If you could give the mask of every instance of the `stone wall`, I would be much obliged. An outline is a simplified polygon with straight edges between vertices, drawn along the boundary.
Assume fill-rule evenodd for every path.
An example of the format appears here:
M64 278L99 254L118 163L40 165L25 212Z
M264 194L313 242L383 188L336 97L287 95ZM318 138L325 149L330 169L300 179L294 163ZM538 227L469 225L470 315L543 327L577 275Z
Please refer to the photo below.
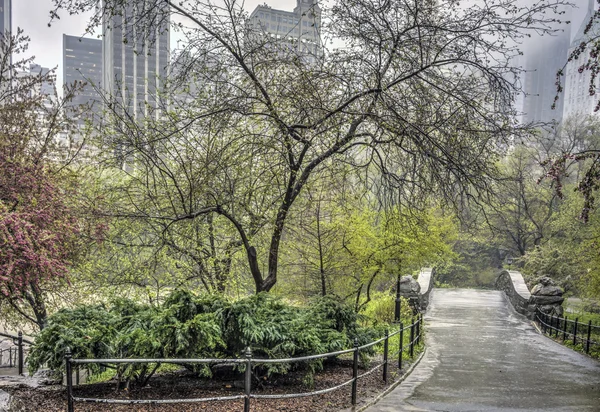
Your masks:
M421 310L424 311L428 308L430 292L433 289L434 283L435 268L422 268L418 276L417 282L418 282L420 286L421 302Z
M429 296L434 284L433 278L434 274L434 268L422 268L416 280L410 275L402 276L399 283L400 289L400 295L408 300L411 307L414 313L426 311L429 301Z
M531 295L521 273L517 271L513 271L503 270L498 276L496 280L496 289L504 291L509 300L516 311L532 319L535 311L535 305L531 305L530 302Z

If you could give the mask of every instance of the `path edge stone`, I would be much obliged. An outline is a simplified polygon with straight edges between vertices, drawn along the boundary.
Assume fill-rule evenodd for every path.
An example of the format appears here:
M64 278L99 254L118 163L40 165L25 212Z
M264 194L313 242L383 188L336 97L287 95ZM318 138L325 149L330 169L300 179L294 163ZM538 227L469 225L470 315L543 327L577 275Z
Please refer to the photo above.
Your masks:
M12 399L12 395L11 397L10 393L6 392L1 389L0 390L0 412L6 412L10 411L10 406Z
M357 408L351 408L347 410L355 412L363 412L368 408L374 405L381 400L391 392L405 380L412 372L415 367L419 364L421 360L424 356L427 351L427 348L424 349L419 356L411 365L405 373L394 383L383 392L378 395L365 404Z

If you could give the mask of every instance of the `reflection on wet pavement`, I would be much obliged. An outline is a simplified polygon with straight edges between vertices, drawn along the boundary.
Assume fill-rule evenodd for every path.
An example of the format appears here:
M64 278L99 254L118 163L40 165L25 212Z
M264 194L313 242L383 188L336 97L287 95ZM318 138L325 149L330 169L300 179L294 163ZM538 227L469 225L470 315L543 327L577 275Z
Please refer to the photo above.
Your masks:
M367 411L372 412L401 411L600 411L600 363L564 347L537 333L529 321L514 311L501 292L463 289L435 289L432 293L430 306L425 318L427 352L421 362L407 379L389 395Z

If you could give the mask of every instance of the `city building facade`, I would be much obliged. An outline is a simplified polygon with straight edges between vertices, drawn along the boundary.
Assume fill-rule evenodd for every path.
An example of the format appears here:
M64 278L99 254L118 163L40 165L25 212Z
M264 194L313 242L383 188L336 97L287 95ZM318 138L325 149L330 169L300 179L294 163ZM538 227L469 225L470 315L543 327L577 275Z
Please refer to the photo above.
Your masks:
M11 23L12 19L11 12L11 0L0 0L0 37L3 36L12 31L12 27ZM2 90L7 90L7 84L9 84L5 81L0 84L0 88L5 88ZM0 73L0 78L4 78L8 79L7 73ZM3 52L0 47L0 59L4 58L3 57ZM11 55L8 61L9 65L12 64L12 57Z
M562 121L564 102L563 96L559 94L559 98L555 103L555 98L557 94L556 81L557 72L564 66L570 45L570 26L565 25L561 31L552 36L544 36L538 39L525 50L524 66L525 72L522 78L522 85L526 94L523 99L523 121L526 123Z
M0 33L4 35L6 31L7 32L11 32L11 0L0 0Z
M596 94L590 95L590 78L591 74L590 70L579 70L590 60L589 50L586 48L577 59L573 59L568 63L564 72L564 96L563 119L573 116L594 114L597 113L596 107L598 103L598 97ZM600 25L597 19L588 33L584 33L586 27L595 13L595 0L589 0L587 13L582 22L571 43L565 60L575 50L580 46L582 42L600 35ZM595 89L599 86L598 80L596 80Z
M266 4L257 6L250 16L249 22L253 32L265 36L269 36L283 47L295 51L307 62L314 63L322 54L322 48L320 32L321 22L321 9L316 0L297 0L297 4L293 11L289 11L274 9Z
M98 39L86 38L63 34L63 85L70 85L80 81L84 86L77 89L73 99L69 102L69 106L78 107L82 105L87 105L89 109L88 114L100 115L103 107L103 102L101 93L103 76L102 69L103 64L102 53L102 40ZM86 118L80 117L80 122L84 122ZM76 114L76 110L71 114Z
M157 0L136 0L125 3L119 13L103 22L102 60L103 88L116 108L124 111L134 119L140 119L152 114L158 118L160 112L158 95L168 72L169 54L169 11L164 2ZM151 17L157 24L149 25Z

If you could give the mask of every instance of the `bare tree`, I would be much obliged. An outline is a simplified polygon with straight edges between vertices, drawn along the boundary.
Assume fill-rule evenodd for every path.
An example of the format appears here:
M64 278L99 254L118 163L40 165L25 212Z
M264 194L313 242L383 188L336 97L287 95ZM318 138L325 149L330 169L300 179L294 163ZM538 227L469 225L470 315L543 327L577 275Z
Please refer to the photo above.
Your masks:
M165 232L182 223L213 215L230 229L221 233L243 249L257 291L269 291L277 282L280 247L290 211L309 181L336 162L349 162L356 170L375 169L400 200L408 201L418 192L454 199L460 194L470 196L487 191L495 160L509 138L520 132L514 125L511 107L515 86L510 80L515 71L508 62L518 51L517 42L530 31L550 33L554 10L563 0L541 0L523 8L514 0L495 0L468 5L460 1L376 0L336 1L323 9L322 40L331 39L340 46L329 49L324 41L309 60L293 46L296 40L268 36L251 24L240 0L156 1L169 7L176 27L185 30L187 63L177 75L181 79L198 79L196 92L182 103L173 103L158 121L133 122L123 111L113 110L114 127L104 144L118 144L135 163L130 187L125 188L123 216L163 222ZM92 8L96 1L55 0L58 14L62 6L74 12ZM95 20L116 14L124 1L111 0L96 11ZM165 17L158 12L136 17L136 28ZM258 249L260 239L267 245Z

